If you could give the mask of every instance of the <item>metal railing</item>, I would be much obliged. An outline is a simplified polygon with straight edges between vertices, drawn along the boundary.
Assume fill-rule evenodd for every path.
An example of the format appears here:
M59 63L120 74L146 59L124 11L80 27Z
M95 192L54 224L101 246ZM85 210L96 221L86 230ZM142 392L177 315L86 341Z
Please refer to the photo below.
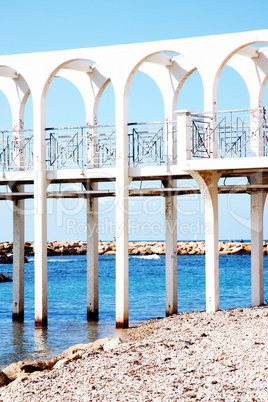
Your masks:
M268 131L266 114L267 108L261 109L251 109L223 111L217 113L192 115L192 157L204 158L213 156L219 158L231 157L268 156Z
M116 136L115 127L110 125L87 126L47 129L46 147L47 151L47 169L81 168L79 169L100 168L105 166L114 167L116 163ZM169 163L175 163L176 155L174 151L176 148L176 122L165 121L167 122L133 123L128 123L129 166L133 167L141 165L162 165L168 162L167 154L169 156Z
M14 131L8 130L10 131L0 131L0 164L2 172L13 170L22 170L26 171L33 168L33 130L20 130Z
M268 130L266 114L267 108L255 109L224 111L216 113L196 114L191 114L191 158L217 158L259 156L268 156ZM98 125L94 126L46 128L46 169L84 169L108 167L114 167L116 163L116 133L114 125ZM175 121L164 121L166 122L128 123L128 132L129 166L134 167L144 165L159 166L164 165L168 166L177 163L177 125ZM14 170L28 170L33 169L34 154L33 147L33 130L11 130L0 132L0 168L2 172Z
M116 134L114 125L100 125L96 126L60 127L46 129L46 166L47 170L73 169L77 168L82 169L99 168L107 166L114 167L116 163ZM176 144L176 126L175 122L164 122L142 123L128 123L129 166L133 167L141 165L162 165L166 163L174 163L176 158L173 154ZM33 130L22 130L20 131L1 131L2 135L0 141L0 165L3 172L14 170L28 170L33 169L34 162L33 139Z
M46 146L46 155L47 169L51 169L78 168L82 169L98 167L99 168L108 165L115 165L115 133L114 126L80 126L78 127L70 127L47 129Z
M175 122L169 121L164 122L138 123L129 123L129 142L128 140L129 147L129 166L133 167L141 165L162 165L175 162L175 157L173 151L176 144L176 126Z

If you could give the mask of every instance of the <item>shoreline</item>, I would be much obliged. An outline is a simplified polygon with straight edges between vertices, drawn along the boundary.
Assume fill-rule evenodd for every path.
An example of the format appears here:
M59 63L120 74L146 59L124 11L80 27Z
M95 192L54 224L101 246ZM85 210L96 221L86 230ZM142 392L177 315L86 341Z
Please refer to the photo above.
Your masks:
M0 402L53 400L56 396L57 401L101 400L106 399L124 401L132 399L137 400L200 400L221 400L266 401L268 396L267 378L268 372L267 360L268 332L268 305L259 307L240 308L209 313L203 311L183 313L164 318L147 321L137 327L127 330L127 337L122 340L118 338L106 338L90 344L75 345L63 352L61 357L42 364L45 371L36 371L25 363L17 379L6 386L0 388Z
M87 243L82 241L52 241L47 243L47 256L68 255L86 255L87 251ZM140 242L129 242L129 255L150 255L154 254L159 255L165 255L165 241L142 241ZM219 241L219 254L226 255L234 255L251 254L251 242L246 242ZM205 241L177 241L177 255L205 255ZM98 246L98 251L99 255L116 255L116 241L107 241L103 242L99 241ZM13 253L13 242L2 242L0 245L0 255L7 255ZM25 242L25 256L27 257L34 256L34 242ZM263 254L268 256L268 244L263 240Z

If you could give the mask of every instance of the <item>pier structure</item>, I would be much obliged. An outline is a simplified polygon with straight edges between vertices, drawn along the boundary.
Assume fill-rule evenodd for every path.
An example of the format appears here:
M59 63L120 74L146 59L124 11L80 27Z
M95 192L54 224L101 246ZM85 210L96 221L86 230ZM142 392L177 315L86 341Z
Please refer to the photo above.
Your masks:
M14 254L13 297L13 320L24 320L24 199L34 198L35 220L35 322L37 326L47 326L47 198L86 198L88 235L87 272L87 319L98 320L98 209L97 198L104 196L116 196L116 327L128 327L128 308L128 205L130 196L165 196L166 240L166 315L177 313L177 195L200 192L204 202L206 229L206 310L213 313L219 309L218 195L222 193L248 193L251 197L252 285L252 306L263 304L263 212L268 186L268 135L263 95L268 78L268 30L230 34L123 45L15 55L0 56L0 90L6 95L12 111L13 127L9 132L1 130L0 151L1 186L8 186L9 190L0 194L0 199L13 200ZM75 85L83 97L87 119L79 127L50 129L46 123L46 98L51 83L55 77L63 77ZM155 81L163 95L165 122L131 123L128 119L128 96L131 83L136 71L142 71ZM219 112L217 106L217 87L222 71L227 64L242 76L249 92L250 102L249 109ZM204 91L204 111L197 113L186 110L177 110L177 101L184 84L196 69L200 74ZM108 83L112 84L115 96L115 126L98 126L98 104ZM49 191L49 185L56 183L82 183L83 191ZM24 128L24 109L30 93L33 101L33 128ZM131 181L156 181L155 189L130 190ZM219 178L244 177L247 185L220 185ZM193 178L197 185L192 188L179 187L180 180ZM115 190L100 190L97 183L115 181ZM34 191L26 191L30 184Z

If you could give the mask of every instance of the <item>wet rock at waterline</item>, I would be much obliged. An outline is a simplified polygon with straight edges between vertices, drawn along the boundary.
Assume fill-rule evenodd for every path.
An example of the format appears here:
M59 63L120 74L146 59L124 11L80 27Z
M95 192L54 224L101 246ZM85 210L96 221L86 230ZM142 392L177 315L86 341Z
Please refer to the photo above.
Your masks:
M5 275L1 273L0 274L0 283L3 282L12 282L12 279Z
M13 254L0 254L0 264L13 264ZM24 259L25 264L26 263L28 263L28 261L26 257Z

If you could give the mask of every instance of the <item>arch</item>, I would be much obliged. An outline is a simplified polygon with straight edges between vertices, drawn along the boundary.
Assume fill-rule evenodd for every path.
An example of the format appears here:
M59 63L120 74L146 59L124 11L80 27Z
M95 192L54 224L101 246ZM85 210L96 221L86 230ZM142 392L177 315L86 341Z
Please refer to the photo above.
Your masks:
M251 45L259 44L268 43L268 37L266 40L256 39L256 34L254 34L254 39L249 38L248 40L242 39L234 40L234 44L228 45L223 45L223 50L225 46L226 54L222 57L219 52L218 48L222 51L221 47L217 43L217 49L211 49L211 51L215 51L215 60L212 64L212 69L208 69L206 73L211 77L207 77L207 81L208 82L204 82L204 87L208 86L208 90L211 90L211 94L209 97L210 108L206 111L214 111L214 112L218 109L217 104L217 97L218 83L223 70L227 63L231 60L233 56L240 55L240 57L248 57L252 59L256 58L256 61L259 54L258 49ZM203 75L202 79L206 80L205 78L204 65L203 66ZM252 32L248 32L249 36L251 36ZM206 101L205 106L206 108Z
M134 122L157 121L165 121L165 111L163 95L161 90L154 79L144 72L138 70L134 76L131 83L128 97L129 103L129 121ZM137 99L137 95L139 95L139 103L137 104L133 103L134 98Z
M97 85L101 81L101 77L105 83L109 78L104 77L99 70L100 66L90 59L86 58L70 58L61 62L55 67L54 65L52 72L49 73L44 82L45 82L42 89L42 97L46 97L49 87L52 81L58 74L63 77L68 79L81 89L82 88L78 78L79 77L87 76L96 78ZM63 73L61 70L63 69L68 70ZM96 92L96 87L91 89ZM92 87L95 85L92 83Z
M263 101L263 106L268 107L268 84L267 86L268 80L268 74L263 82L263 84L261 88L260 96L262 97Z
M110 79L102 86L102 87L95 102L94 112L94 116L98 116L98 121L97 119L98 124L104 125L111 124L115 124L115 95L113 85Z
M177 93L177 110L184 109L196 112L202 112L204 109L204 91L202 79L198 69L193 69L187 76L183 83L180 83ZM197 94L193 101L193 96L189 97L188 95L190 91L189 86L192 91L194 88Z
M16 129L24 127L24 112L26 103L29 97L31 92L28 84L24 78L20 74L16 79L0 76L0 88L5 95L10 105L12 112L13 125ZM21 120L21 124L17 123Z
M84 99L81 93L75 84L71 80L58 76L51 83L47 92L46 111L46 127L61 127L85 125L86 120Z
M144 54L139 60L134 61L134 67L132 66L130 71L127 72L125 81L123 85L123 94L124 98L128 97L130 86L133 78L135 74L140 68L146 62L162 66L163 67L168 68L172 66L172 57L168 55L173 53L178 56L177 50L160 50L155 52ZM146 68L146 72L150 76L150 68ZM145 72L143 69L141 71ZM155 75L152 70L153 75Z
M246 109L250 108L250 100L249 91L247 85L243 76L237 70L230 66L226 65L222 72L218 83L217 98L218 110L229 110ZM236 95L239 91L239 100L238 100ZM243 103L239 102L239 101L242 98ZM226 102L225 98L229 98Z
M7 130L12 128L12 112L10 103L4 91L2 90L0 85L0 118L1 130ZM4 123L1 122L5 121L4 122Z

